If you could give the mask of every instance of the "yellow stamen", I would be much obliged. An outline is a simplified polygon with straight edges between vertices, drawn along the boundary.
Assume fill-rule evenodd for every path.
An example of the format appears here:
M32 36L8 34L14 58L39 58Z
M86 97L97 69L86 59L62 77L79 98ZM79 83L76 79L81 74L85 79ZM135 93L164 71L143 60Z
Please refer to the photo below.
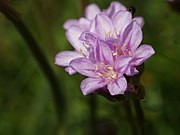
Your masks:
M111 34L111 31L107 32L104 36L104 40L105 39Z

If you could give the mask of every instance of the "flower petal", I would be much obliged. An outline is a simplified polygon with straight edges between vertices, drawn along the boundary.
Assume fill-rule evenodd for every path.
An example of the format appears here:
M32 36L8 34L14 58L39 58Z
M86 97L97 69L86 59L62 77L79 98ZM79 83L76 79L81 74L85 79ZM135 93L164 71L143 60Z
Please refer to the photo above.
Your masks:
M94 33L88 32L83 32L80 37L79 39L82 41L83 41L87 44L94 47L96 46L98 38Z
M71 44L76 50L84 55L88 55L87 52L87 47L83 44L84 43L79 40L80 35L84 32L83 31L80 27L76 26L72 26L71 28L67 30L66 35L66 36L68 40Z
M98 75L97 76L95 69L96 71L96 65L92 63L89 59L83 58L78 58L76 59L72 61L71 60L70 66L76 71L85 76L92 77L97 77Z
M86 7L85 12L85 17L89 19L90 20L94 19L96 15L100 13L100 9L97 5L93 3L94 4L90 4L90 5Z
M94 22L96 22L94 18L91 22L89 31L93 33L97 32L96 31L96 23Z
M124 92L127 88L127 82L124 76L121 77L114 81L110 82L107 86L108 89L111 95L125 94L124 93Z
M98 39L97 44L95 50L95 54L94 52L95 56L95 57L97 61L98 62L103 63L107 65L113 65L114 64L113 55L112 57L112 52L109 47L107 43L106 45L106 42L100 41Z
M100 14L96 16L95 20L95 24L96 34L100 36L102 39L106 38L106 35L112 32L113 32L114 28L113 29L113 25L110 19L107 15L103 14Z
M125 74L128 76L132 76L139 73L139 71L133 66L129 66L126 70Z
M132 19L132 14L128 11L121 11L117 12L114 16L112 20L114 25L115 31L118 35L118 33L123 33L124 30L131 21Z
M78 20L76 19L69 19L71 20L67 20L64 24L63 26L65 30L67 30L73 25L78 25Z
M88 78L84 79L81 83L81 89L83 93L83 95L86 95L93 92L94 91L106 85L106 84L107 83L103 82L104 81L99 78Z
M66 21L63 26L65 30L68 30L70 27L75 26L76 26L82 29L86 30L90 28L90 21L88 19L81 17L83 18L78 19L80 20L75 19L71 19Z
M85 56L90 59L94 59L95 55L94 56L95 49L97 45L97 42L99 37L93 33L89 32L85 32L83 33L82 33L79 39L83 42L84 42L84 45L88 46L88 52L90 54Z
M111 1L111 5L109 7L106 11L109 17L111 17L115 14L120 10L126 10L126 7L120 3L116 1L112 2Z
M135 53L134 52L137 48L141 42L142 40L142 33L141 28L137 22L136 21L132 21L126 28L122 36L122 42L123 46L125 46L131 53Z
M141 28L144 26L144 21L143 17L139 17L141 16L138 17L134 17L133 20L134 20L139 24Z
M72 67L69 67L65 68L65 71L69 73L71 75L75 74L76 72Z
M89 30L90 26L90 21L87 19L82 17L82 18L79 19L79 26L81 26L81 28L85 30Z
M132 62L131 61L132 65L138 66L139 65L140 65L155 53L154 49L149 45L142 45L135 51L134 56L134 58Z
M59 53L58 53L55 58L55 64L59 65L60 66L69 66L69 63L74 59L79 58L84 56L79 53L80 52L74 51L64 51Z
M117 70L119 74L123 75L124 73L125 71L126 73L127 67L128 67L130 62L132 58L131 56L120 56L122 57L118 57L115 62L115 66L114 66L116 70Z

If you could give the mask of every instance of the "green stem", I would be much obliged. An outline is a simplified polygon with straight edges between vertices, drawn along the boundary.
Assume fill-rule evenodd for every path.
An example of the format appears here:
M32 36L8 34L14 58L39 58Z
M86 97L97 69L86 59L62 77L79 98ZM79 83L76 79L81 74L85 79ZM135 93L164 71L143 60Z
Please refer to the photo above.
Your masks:
M144 116L144 114L139 101L135 99L134 98L133 102L135 109L137 121L140 128L141 134L141 135L145 135L144 128L145 121Z
M128 120L132 130L132 134L134 135L138 135L138 130L136 124L136 122L134 118L132 110L131 105L129 100L125 101L124 100L123 104L127 117Z
M96 96L92 94L93 95L90 95L89 103L90 105L90 114L91 128L92 131L91 134L96 135L98 135L97 121L96 110L97 112L97 107Z
M43 72L45 76L46 76L50 86L51 86L52 93L53 95L57 113L59 122L62 122L63 120L63 112L65 107L64 96L62 95L62 91L59 86L59 83L55 75L44 54L37 43L32 35L26 26L21 19L18 12L13 8L7 0L0 0L0 10L14 25L27 44L29 48L36 60Z

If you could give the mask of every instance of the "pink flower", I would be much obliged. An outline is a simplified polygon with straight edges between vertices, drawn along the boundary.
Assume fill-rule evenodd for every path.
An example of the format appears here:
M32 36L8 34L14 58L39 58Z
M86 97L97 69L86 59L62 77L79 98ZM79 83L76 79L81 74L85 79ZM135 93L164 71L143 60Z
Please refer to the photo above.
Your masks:
M66 36L68 40L71 44L75 50L76 51L71 51L61 52L56 55L55 63L58 65L63 66L68 68L64 69L70 74L73 74L77 72L70 67L69 66L69 62L74 59L81 57L87 57L89 56L88 51L89 53L89 46L85 44L81 41L79 39L80 35L84 32L93 32L98 35L105 39L109 37L109 36L113 34L111 33L116 31L120 32L122 28L125 28L126 26L132 19L130 12L128 12L125 6L118 2L112 2L109 7L105 10L101 11L99 7L95 4L91 4L85 8L85 17L81 17L80 19L71 19L65 22L64 27L65 31L66 30ZM99 26L97 26L97 30L95 30L95 21L100 25L101 25L101 21L110 22L112 17L116 25L120 25L120 27L116 27L108 31L104 31L104 35L101 30L101 33L97 33ZM136 17L132 20L136 20L136 21L143 26L144 22L142 17ZM123 21L124 18L127 21ZM106 26L103 23L104 27Z
M125 74L129 76L132 76L138 73L138 70L135 68L140 65L144 62L155 53L154 49L149 45L143 44L144 45L140 45L141 42L143 37L142 34L141 28L140 27L135 20L128 25L123 33L119 39L120 42L120 46L116 47L122 52L119 53L123 53L120 55L127 55L132 57L131 61L130 62L127 70Z
M124 28L123 32L118 35L115 33L114 39L113 36L112 36L105 40L106 41L108 46L110 47L114 57L118 57L123 55L132 57L132 58L128 66L128 70L124 73L129 76L132 76L138 73L138 70L135 68L140 65L155 53L154 49L151 46L147 45L143 45L139 46L142 40L142 33L140 25L134 20L133 20ZM88 32L84 32L81 36L80 39L86 43L84 44L90 45L94 44L95 39L102 40L103 40L100 35L102 34L96 34ZM107 21L103 20L103 21L97 23L96 29L98 32L99 33L105 33L105 31L109 31L114 28L110 21ZM125 19L129 18L127 17L123 19L126 23ZM127 24L125 23L126 24L122 25L122 27ZM121 27L121 25L117 25L120 27ZM101 27L104 26L106 27Z
M111 95L114 95L123 94L127 87L127 83L125 78L123 75L126 70L127 70L127 66L131 58L132 57L125 56L119 57L116 59L114 59L111 51L107 44L105 42L97 40L94 49L93 55L94 55L92 59L83 58L79 58L74 60L70 62L70 66L75 70L81 74L88 77L84 80L82 81L81 85L81 89L84 95L86 95L94 91L107 85L107 87Z
M137 17L133 18L130 12L121 4L117 2L112 2L109 8L105 10L101 11L96 4L92 4L87 7L85 11L85 18L81 18L78 20L69 20L65 23L64 27L67 31L66 32L66 36L68 40L74 48L74 51L64 51L57 54L54 62L58 65L66 67L66 71L70 74L73 74L77 72L83 75L89 77L82 81L81 85L81 89L84 95L88 94L104 87L106 87L109 92L112 96L122 94L127 90L127 82L125 76L127 77L132 76L139 73L136 66L139 66L155 53L154 49L149 45L140 45L142 38L142 33L141 29L144 24L142 17Z

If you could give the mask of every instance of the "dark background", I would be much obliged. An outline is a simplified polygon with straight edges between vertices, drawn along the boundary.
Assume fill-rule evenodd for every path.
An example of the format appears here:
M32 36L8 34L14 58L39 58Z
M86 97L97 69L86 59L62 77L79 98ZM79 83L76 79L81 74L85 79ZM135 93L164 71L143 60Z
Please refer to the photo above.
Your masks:
M12 5L20 12L23 20L38 42L41 48L44 52L50 64L54 70L59 80L63 94L66 109L60 107L65 114L63 123L58 127L57 115L55 108L50 86L47 80L23 39L9 20L8 20L0 12L0 135L54 135L58 130L66 135L86 135L91 129L92 116L96 116L95 120L100 130L113 135L117 134L130 135L131 129L121 103L112 103L101 96L83 96L79 87L80 83L83 78L80 74L69 76L62 67L54 66L54 57L59 51L68 50L72 50L72 48L66 39L63 24L67 19L78 18L83 15L82 12L83 3L97 3L103 9L107 8L111 1L109 0L89 0L85 1L77 0L11 0ZM145 21L143 29L143 43L151 44L157 53L145 63L145 71L141 79L142 84L144 85L146 94L144 102L141 103L145 114L145 119L152 125L147 128L147 132L153 129L159 135L179 135L180 119L180 13L173 10L165 0L121 0L121 2L127 6L132 6L136 8L135 16L143 16ZM93 100L96 106L91 106ZM105 133L100 134L105 135Z

